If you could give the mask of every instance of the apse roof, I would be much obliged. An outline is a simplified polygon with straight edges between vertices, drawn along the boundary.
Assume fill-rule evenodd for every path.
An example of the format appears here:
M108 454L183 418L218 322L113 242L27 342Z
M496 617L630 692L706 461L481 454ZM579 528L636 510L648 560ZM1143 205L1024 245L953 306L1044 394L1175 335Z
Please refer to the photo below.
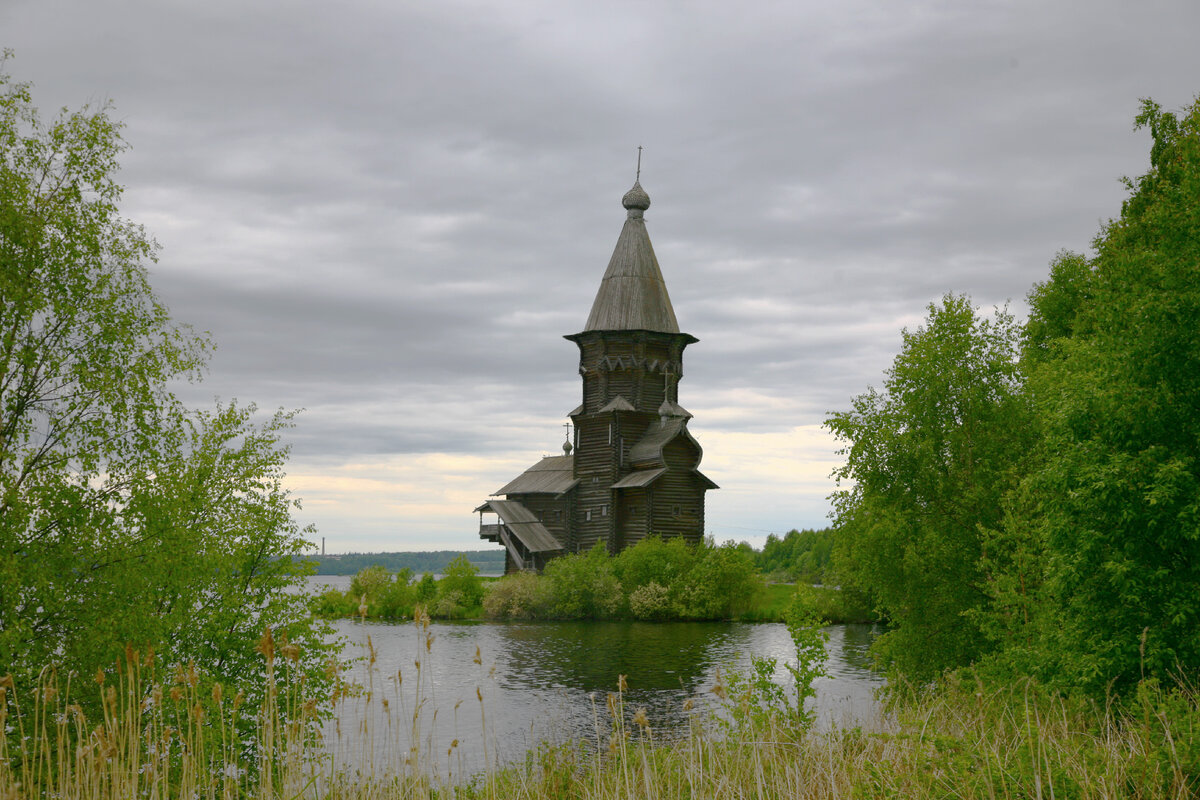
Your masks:
M545 457L507 484L494 492L493 496L516 494L560 494L573 488L580 481L573 477L573 455Z

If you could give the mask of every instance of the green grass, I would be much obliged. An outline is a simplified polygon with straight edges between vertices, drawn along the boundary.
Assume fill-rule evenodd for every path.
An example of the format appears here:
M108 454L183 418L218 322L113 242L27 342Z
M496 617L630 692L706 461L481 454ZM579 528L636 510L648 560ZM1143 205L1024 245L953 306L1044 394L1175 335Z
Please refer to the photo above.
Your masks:
M738 617L739 621L750 622L783 622L796 594L801 594L803 609L831 624L876 622L878 618L870 607L857 596L833 587L819 587L800 584L769 583L756 606Z

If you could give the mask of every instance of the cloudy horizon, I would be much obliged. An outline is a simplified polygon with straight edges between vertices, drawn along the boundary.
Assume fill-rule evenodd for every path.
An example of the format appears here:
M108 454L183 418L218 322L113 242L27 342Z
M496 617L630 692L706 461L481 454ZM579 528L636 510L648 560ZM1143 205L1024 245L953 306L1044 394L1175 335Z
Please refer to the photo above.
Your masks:
M1084 251L1126 195L1120 179L1148 169L1149 132L1132 127L1142 97L1174 110L1200 94L1200 5L1184 0L1143 2L813 3L564 4L542 0L346 3L0 0L0 46L15 51L5 67L14 79L31 82L42 113L110 101L131 149L122 157L123 215L145 226L163 247L151 281L178 321L210 333L217 346L203 384L180 390L197 406L222 398L303 411L285 440L292 448L287 483L331 552L483 548L472 507L543 455L559 453L567 414L580 400L576 345L561 337L581 330L625 217L619 199L633 183L638 146L644 146L641 182L653 202L645 218L682 329L700 340L686 351L680 397L705 454L701 469L723 488L708 494L707 529L716 538L761 542L767 533L826 525L837 445L820 425L884 376L906 328L920 325L928 305L950 291L1024 315L1024 297L1060 249Z

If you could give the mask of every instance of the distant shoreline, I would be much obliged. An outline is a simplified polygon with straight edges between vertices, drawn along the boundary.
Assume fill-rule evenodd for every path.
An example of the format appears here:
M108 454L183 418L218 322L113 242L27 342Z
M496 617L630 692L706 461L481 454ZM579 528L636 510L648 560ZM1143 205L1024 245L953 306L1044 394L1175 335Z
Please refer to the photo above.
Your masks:
M421 551L403 551L368 553L353 553L318 555L307 554L296 557L298 561L316 564L316 575L354 575L362 569L374 565L382 566L390 572L398 572L406 568L418 575L428 572L440 574L448 563L462 554L481 574L503 574L505 567L505 551L498 549L467 551L459 550Z

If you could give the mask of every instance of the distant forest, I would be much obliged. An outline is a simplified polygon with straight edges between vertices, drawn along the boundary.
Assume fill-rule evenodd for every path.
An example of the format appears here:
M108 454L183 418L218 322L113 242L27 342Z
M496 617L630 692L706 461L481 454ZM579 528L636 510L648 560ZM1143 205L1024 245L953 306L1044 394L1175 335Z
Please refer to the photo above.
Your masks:
M440 551L363 553L319 556L302 556L301 560L315 563L317 575L352 575L369 566L378 565L393 573L408 567L416 576L426 572L441 574L448 563L457 556L464 555L482 575L499 575L504 573L505 550L487 550L467 551L445 550Z
M302 560L315 563L318 575L354 575L366 567L378 565L393 573L408 567L416 577L426 572L442 574L451 560L462 554L482 575L502 575L505 567L505 551L496 550L457 551L453 550L409 552L355 553L321 556L303 556ZM807 530L792 530L782 537L772 534L761 551L753 550L755 567L771 580L821 583L826 580L835 535L831 529Z

